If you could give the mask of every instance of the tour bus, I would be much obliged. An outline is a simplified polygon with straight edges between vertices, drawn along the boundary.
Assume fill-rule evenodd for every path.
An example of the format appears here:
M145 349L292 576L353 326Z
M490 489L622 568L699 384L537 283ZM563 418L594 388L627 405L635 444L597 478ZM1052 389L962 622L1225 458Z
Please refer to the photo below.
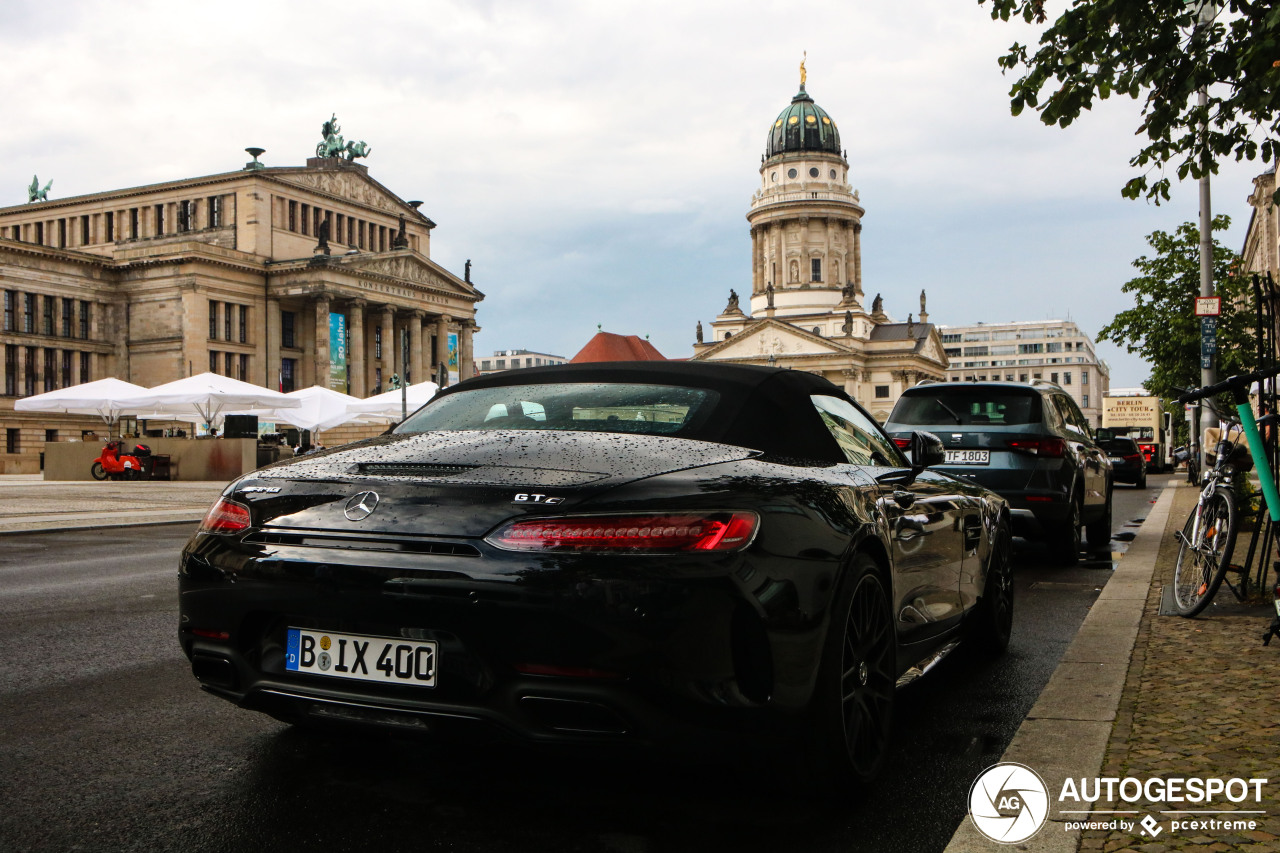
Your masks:
M1136 441L1146 460L1150 472L1169 470L1173 467L1172 452L1169 439L1171 434L1171 415L1163 410L1162 401L1141 389L1130 391L1115 389L1103 399L1102 427L1111 431L1112 435L1129 437Z

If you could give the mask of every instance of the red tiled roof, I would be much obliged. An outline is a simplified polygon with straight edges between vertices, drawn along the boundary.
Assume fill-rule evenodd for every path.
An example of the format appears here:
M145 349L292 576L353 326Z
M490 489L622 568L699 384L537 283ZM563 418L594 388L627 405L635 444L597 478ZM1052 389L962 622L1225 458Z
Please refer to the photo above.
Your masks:
M627 361L663 361L667 360L655 347L646 340L634 335L625 336L600 331L569 361L576 364L585 363Z

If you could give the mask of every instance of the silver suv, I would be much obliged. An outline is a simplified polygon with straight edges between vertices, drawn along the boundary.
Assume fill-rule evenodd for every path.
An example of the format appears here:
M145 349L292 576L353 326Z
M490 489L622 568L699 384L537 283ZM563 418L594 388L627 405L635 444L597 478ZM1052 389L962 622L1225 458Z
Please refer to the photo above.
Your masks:
M1090 546L1103 548L1111 539L1112 469L1106 453L1097 443L1090 426L1071 396L1053 383L973 382L923 384L905 390L889 417L884 429L903 448L914 431L931 431L943 441L947 462L931 468L979 483L1009 500L1015 534L1047 540L1064 564L1075 564L1080 554L1082 524Z

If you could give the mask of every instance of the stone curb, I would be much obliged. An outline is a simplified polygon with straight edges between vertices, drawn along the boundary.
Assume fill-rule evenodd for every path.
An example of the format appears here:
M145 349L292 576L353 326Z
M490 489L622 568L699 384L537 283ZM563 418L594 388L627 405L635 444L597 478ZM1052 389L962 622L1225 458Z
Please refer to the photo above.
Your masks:
M1065 778L1098 776L1116 717L1175 492L1177 479L1168 482L1113 574L1095 602L1051 678L1000 760L1027 765L1040 773L1051 793L1051 819L1035 836L1019 844L999 844L983 837L966 816L955 832L944 853L990 853L1013 850L1035 853L1076 853L1080 842L1080 830L1066 830L1062 817L1054 814L1052 803Z
M27 523L20 527L6 528L0 525L0 537L57 532L81 532L120 528L144 526L188 525L200 523L205 514L201 512L189 516L156 520L120 519L105 520L97 523L88 523L81 521L70 523L55 521L45 522L35 521Z

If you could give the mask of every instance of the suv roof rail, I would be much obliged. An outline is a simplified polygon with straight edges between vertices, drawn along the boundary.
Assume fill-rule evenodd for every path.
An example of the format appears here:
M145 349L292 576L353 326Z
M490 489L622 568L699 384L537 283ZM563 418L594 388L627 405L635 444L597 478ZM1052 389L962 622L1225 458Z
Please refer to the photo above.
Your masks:
M1033 386L1047 386L1053 388L1061 389L1063 387L1058 383L1040 378L1035 378L1029 383Z
M918 387L924 385L935 384L938 380L927 378L923 378L916 382L914 387Z

